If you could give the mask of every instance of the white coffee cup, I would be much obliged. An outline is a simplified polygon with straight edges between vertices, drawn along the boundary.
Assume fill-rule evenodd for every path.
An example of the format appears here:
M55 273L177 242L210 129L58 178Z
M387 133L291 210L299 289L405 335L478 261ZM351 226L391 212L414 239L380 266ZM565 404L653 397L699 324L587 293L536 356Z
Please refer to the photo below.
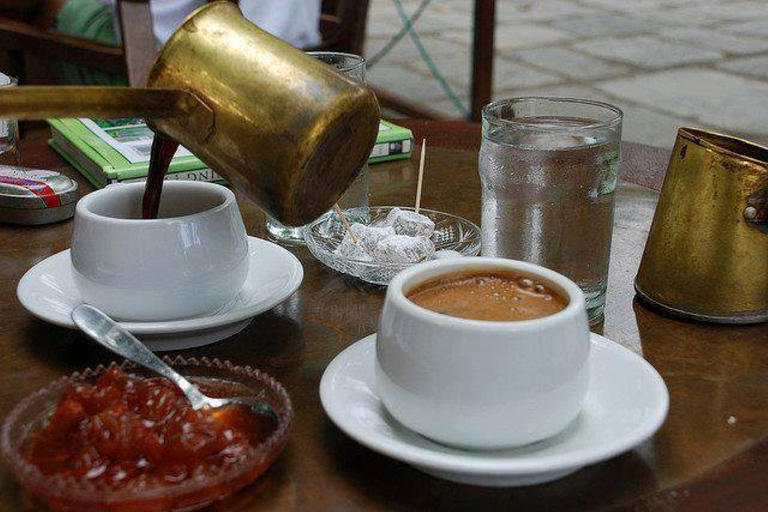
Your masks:
M559 273L530 263L496 258L464 258L434 261L414 266L398 274L389 284L377 334L376 371L379 395L389 413L406 427L443 444L470 449L498 449L529 444L552 436L564 430L579 414L588 385L589 329L583 293L575 283ZM482 321L444 315L418 306L406 297L407 292L428 280L456 272L488 271L508 271L529 277L566 297L569 305L557 313L537 319L520 321Z
M71 251L74 281L85 302L94 305L117 319L139 321L156 321L185 318L212 312L236 297L244 284L249 268L247 234L233 193L225 187L211 183L180 181L166 181L163 188L158 219L141 220L141 204L144 188L143 183L114 185L87 195L77 203Z

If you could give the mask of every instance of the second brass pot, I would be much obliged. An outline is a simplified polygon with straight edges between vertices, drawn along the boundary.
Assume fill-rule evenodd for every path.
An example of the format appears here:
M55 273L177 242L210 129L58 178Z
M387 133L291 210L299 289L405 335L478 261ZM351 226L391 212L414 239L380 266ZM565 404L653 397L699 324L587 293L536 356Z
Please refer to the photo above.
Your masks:
M681 128L674 147L635 284L639 296L653 305L675 315L697 320L721 323L755 323L768 321L768 149L736 138L691 128Z

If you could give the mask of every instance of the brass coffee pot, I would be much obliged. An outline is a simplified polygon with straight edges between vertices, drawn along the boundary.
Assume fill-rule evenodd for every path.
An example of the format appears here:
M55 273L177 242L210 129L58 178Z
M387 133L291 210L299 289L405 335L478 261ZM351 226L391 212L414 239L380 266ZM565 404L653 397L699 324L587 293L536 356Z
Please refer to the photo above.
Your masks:
M681 128L674 147L635 284L639 296L646 301L672 314L692 319L720 323L755 323L768 321L768 148L728 136L691 128Z
M363 167L376 140L380 109L374 93L337 73L333 68L301 52L247 21L235 4L223 0L203 6L190 15L169 40L153 64L146 88L110 87L21 87L0 89L0 117L24 120L58 117L92 117L97 118L144 117L153 130L177 140L227 180L236 189L286 225L306 224L331 208Z

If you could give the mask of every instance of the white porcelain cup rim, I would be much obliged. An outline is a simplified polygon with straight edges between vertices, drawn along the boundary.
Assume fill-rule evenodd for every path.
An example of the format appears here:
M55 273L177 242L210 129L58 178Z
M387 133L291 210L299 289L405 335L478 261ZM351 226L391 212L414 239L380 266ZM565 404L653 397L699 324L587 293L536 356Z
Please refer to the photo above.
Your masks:
M234 193L226 187L213 183L194 181L166 181L163 185L163 194L180 189L201 189L220 196L222 200L215 206L192 213L171 217L159 217L155 219L144 219L113 217L92 211L93 204L107 196L118 194L133 193L135 189L144 190L145 186L144 182L136 183L114 184L86 195L79 200L76 207L76 214L91 221L110 222L122 225L143 225L148 227L152 225L162 224L171 221L193 222L207 216L215 215L236 203L236 198Z
M399 273L390 283L388 300L427 321L436 322L449 327L465 328L478 327L485 331L536 330L559 322L585 308L585 300L584 293L578 285L564 275L542 266L517 260L489 257L468 257L433 261L413 266ZM569 302L566 308L550 315L530 320L500 321L470 319L446 315L419 306L406 297L404 290L406 286L417 285L430 279L456 272L481 272L495 270L508 270L538 279L542 279L545 285L554 285L557 291L565 295Z

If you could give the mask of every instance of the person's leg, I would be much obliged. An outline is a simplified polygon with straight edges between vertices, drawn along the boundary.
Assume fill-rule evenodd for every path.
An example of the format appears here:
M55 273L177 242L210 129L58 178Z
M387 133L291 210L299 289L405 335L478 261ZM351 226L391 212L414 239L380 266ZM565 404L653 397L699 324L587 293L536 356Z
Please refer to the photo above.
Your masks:
M96 41L107 44L119 44L120 38L115 26L114 13L112 8L98 0L47 0L47 5L42 23L44 27L47 22L50 29L66 34ZM56 64L60 82L68 84L105 85L122 85L127 83L125 77L86 67L82 65L61 62Z

